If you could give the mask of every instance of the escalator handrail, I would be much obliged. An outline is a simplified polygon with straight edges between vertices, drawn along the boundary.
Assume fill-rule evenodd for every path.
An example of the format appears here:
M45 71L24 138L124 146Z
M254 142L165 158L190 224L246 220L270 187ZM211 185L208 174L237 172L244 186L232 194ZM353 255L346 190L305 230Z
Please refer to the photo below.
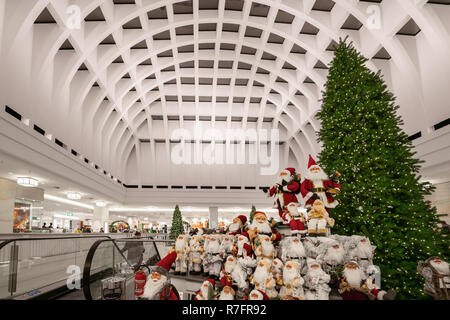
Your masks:
M108 242L108 241L112 242L129 266L131 266L131 265L116 243L115 239L106 239L98 240L92 245L87 254L83 270L83 292L86 299L87 300L93 300L92 297L90 287L90 272L93 259L96 251L99 246L104 242Z
M93 235L91 236L77 236L57 237L49 237L29 238L18 238L6 239L2 242L0 244L0 250L4 247L10 243L18 241L34 241L39 240L37 241L46 240L54 240L75 239L79 239L100 238L106 238L111 239L111 236Z

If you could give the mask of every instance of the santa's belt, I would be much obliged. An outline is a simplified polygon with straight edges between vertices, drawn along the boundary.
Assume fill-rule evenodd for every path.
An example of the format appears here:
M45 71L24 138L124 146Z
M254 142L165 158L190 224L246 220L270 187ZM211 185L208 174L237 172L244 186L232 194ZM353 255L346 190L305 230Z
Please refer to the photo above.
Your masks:
M268 233L258 232L258 235L264 235L271 236L272 234L273 233Z
M320 192L325 192L328 190L324 188L319 187L321 188L314 188L310 189L310 191L315 193Z
M293 259L300 259L298 260L302 259L302 257L298 257L286 256L286 258Z

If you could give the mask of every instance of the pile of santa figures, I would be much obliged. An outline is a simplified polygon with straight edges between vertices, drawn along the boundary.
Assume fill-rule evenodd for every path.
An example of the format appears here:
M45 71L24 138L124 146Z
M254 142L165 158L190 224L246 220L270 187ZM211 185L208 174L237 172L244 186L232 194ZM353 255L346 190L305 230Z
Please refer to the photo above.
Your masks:
M306 178L302 181L293 168L287 168L281 172L276 185L269 190L268 195L274 198L274 203L285 226L281 226L273 219L269 220L264 212L257 211L252 214L249 222L243 214L235 218L224 234L212 234L180 235L175 244L176 253L175 268L176 273L185 274L188 268L190 274L202 274L207 278L196 293L195 300L264 300L271 299L294 300L328 300L332 289L345 300L385 300L395 298L394 290L382 291L377 284L375 273L378 269L372 265L372 261L375 248L365 236L347 236L331 235L331 229L334 225L334 219L330 218L330 209L336 208L337 202L333 197L341 190L337 179L338 173L330 179L310 156ZM277 227L288 230L282 236ZM296 197L301 194L300 203Z

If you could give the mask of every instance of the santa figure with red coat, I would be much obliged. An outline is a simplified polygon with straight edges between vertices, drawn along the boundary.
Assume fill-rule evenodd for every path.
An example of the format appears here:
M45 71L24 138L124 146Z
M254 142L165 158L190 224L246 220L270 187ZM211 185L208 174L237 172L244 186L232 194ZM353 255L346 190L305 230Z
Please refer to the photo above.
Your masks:
M321 200L324 204L327 211L334 208L338 205L338 201L334 200L335 195L340 192L341 187L339 183L329 178L319 165L318 166L310 154L309 158L307 174L306 172L305 176L305 180L301 184L301 193L306 206L308 208L312 207L315 200Z
M201 287L196 293L194 300L214 300L215 298L215 280L210 278L208 279L207 279L203 282Z
M396 293L394 290L389 290L388 292L381 290L376 286L372 277L366 278L364 273L361 269L356 261L351 261L344 265L344 269L342 272L342 277L338 283L338 290L343 300L394 300Z
M297 195L300 191L300 180L299 176L297 176L295 168L287 168L280 172L278 180L276 184L269 191L269 196L274 198L274 207L278 209L280 217L282 217L285 207L291 203L298 203ZM263 192L267 192L266 188Z
M307 231L307 230L305 226L306 222L306 218L303 214L303 213L299 211L297 206L298 204L294 202L291 202L291 203L287 205L285 210L282 216L282 219L288 223L290 227L291 231L291 235L297 235L297 234L302 236L306 235Z
M138 299L153 300L179 300L179 296L177 291L175 287L171 284L169 276L169 272L172 265L175 261L177 257L177 254L173 248L172 248L167 256L160 261L154 266L150 267L150 273L149 278L146 283L144 287L144 293Z
M242 215L239 215L239 216L233 219L233 223L230 225L229 226L226 233L230 235L232 235L236 236L244 232L246 221L247 223L247 219L246 216Z

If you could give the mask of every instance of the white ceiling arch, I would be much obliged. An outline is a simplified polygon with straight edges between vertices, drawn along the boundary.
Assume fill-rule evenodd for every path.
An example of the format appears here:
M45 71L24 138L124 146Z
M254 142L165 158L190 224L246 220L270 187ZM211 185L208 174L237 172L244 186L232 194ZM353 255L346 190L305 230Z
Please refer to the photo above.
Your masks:
M321 126L314 117L320 107L320 99L327 74L325 66L334 57L329 45L348 35L358 49L371 60L366 64L373 70L381 69L389 86L397 96L401 106L400 112L405 119L405 130L410 134L428 127L446 116L445 104L433 97L439 87L425 81L438 72L439 84L448 80L450 44L449 38L448 5L430 3L424 0L359 1L337 0L189 0L94 0L59 1L54 0L20 1L6 0L4 7L6 22L2 34L2 68L6 71L2 80L2 89L6 97L4 102L63 141L69 146L127 184L151 184L156 173L140 176L146 163L156 163L161 154L159 143L164 140L163 148L166 159L170 158L171 145L170 134L174 129L188 127L193 119L210 127L233 128L239 121L242 128L281 128L286 146L284 164L304 168L308 153L317 154L320 150L316 133ZM67 7L74 4L80 7L83 20L80 30L67 28ZM369 29L367 7L376 5L381 13L381 29ZM27 91L29 97L14 97L11 92ZM143 144L142 140L150 140L150 153ZM44 115L53 112L52 120ZM440 57L433 64L432 56Z

